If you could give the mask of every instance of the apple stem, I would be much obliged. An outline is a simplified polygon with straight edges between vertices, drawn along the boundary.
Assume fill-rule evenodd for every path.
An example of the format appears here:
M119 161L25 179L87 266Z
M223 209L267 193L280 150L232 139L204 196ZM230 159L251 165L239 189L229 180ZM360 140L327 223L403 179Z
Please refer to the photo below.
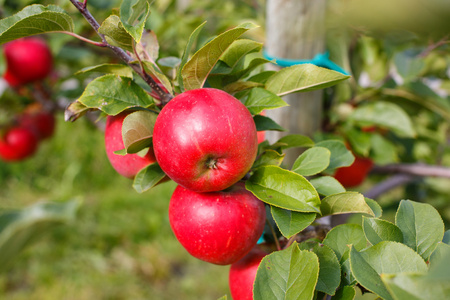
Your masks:
M276 246L278 251L282 250L281 249L281 248L278 238L274 229L272 225L269 220L266 219L266 223L267 223L270 229L274 239L275 243Z
M67 31L57 31L57 32L69 35L74 37L78 39L93 45L100 47L106 47L107 45L103 42L97 42L86 38L75 33Z
M169 102L173 97L173 95L167 92L157 84L155 80L145 72L142 71L139 65L134 63L135 60L125 51L122 48L114 46L108 43L104 35L98 32L100 25L97 21L92 15L85 5L88 1L86 0L82 3L77 0L69 0L79 11L82 15L96 32L102 40L103 44L110 49L139 75L156 93L161 99L160 106L163 106Z

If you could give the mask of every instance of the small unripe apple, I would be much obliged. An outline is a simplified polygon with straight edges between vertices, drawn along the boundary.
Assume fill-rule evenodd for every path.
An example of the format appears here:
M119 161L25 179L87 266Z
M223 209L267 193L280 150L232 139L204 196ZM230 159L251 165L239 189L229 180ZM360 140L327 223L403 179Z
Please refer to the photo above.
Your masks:
M264 203L259 200L250 192L246 190L244 183L240 182L226 190L217 192L200 193L189 190L181 186L177 186L171 198L169 206L169 220L175 236L185 249L193 256L201 260L215 264L222 265L232 264L241 258L253 248L261 236L264 229L266 215Z
M105 148L108 159L115 170L121 175L128 178L133 179L140 170L156 161L154 154L153 149L150 147L147 153L143 156L136 154L117 155L114 152L125 148L122 136L122 129L123 121L130 112L123 112L115 116L108 116L107 118L105 130Z
M153 130L153 143L156 158L161 168L172 180L188 189L199 192L208 192L226 189L244 177L251 167L257 154L257 136L256 127L250 112L238 99L221 90L210 88L201 88L203 89L190 90L176 96L164 107L158 116Z
M258 268L262 259L268 254L258 247L254 247L250 252L238 261L232 264L229 271L229 286L231 294L233 300L253 300L253 288Z
M366 158L358 156L355 156L355 160L353 164L347 167L338 168L334 174L334 178L340 182L344 187L348 188L357 186L361 184L365 179L375 163L370 158Z
M54 115L52 113L45 111L39 111L37 112L31 112L23 114L19 119L19 123L24 127L34 130L39 139L46 139L51 137L54 133L56 122Z
M29 157L35 153L38 147L38 139L32 131L26 128L20 127L15 127L6 131L6 133L0 139L0 158L5 161L19 161Z
M24 38L8 42L4 47L4 53L7 65L7 69L4 78L12 86L17 86L46 78L52 70L53 62L52 54L48 46L42 39L33 37L29 38Z

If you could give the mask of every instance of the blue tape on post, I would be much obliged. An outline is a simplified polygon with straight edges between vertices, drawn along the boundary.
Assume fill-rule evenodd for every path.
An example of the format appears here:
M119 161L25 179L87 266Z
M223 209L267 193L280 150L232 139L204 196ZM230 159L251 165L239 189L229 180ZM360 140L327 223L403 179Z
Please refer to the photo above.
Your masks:
M288 67L300 64L304 64L308 63L313 64L317 66L330 69L341 73L347 75L351 75L329 59L329 54L328 52L316 54L314 58L310 60L299 60L279 58L270 56L264 49L263 54L266 59L273 61L281 67Z

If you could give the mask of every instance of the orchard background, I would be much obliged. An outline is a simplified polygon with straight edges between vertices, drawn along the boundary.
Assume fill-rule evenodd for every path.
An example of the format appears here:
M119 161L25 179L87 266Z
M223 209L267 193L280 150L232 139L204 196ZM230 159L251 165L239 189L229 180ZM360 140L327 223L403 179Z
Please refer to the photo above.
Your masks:
M26 160L12 163L0 161L0 207L3 213L0 223L0 293L4 299L216 299L229 294L228 267L209 264L193 258L182 248L173 235L167 214L170 196L177 185L172 181L158 185L142 193L136 192L131 180L117 174L106 158L103 133L105 120L97 110L80 117L76 122L66 122L80 112L66 107L80 98L87 85L100 74L85 69L100 64L121 64L120 58L111 51L61 33L43 34L54 56L54 70L43 82L16 89L5 86L0 99L0 125L3 131L12 117L37 102L56 108L56 131L52 137L43 141L34 155ZM449 179L450 175L449 126L450 113L449 48L450 6L442 1L430 1L425 6L419 1L382 1L375 4L358 4L346 1L324 1L328 8L324 24L312 22L307 31L321 44L308 56L299 57L292 49L280 50L281 55L267 44L265 59L287 59L288 64L311 59L317 54L329 51L330 59L351 76L335 78L334 86L321 88L317 91L289 95L315 95L320 110L305 114L318 128L292 128L279 108L266 111L266 115L274 119L291 133L306 134L316 143L338 140L352 150L355 156L369 158L375 163L370 174L363 182L347 188L376 200L383 210L382 218L393 223L401 198L429 204L437 209L441 217L426 214L419 216L431 224L441 218L447 231L450 221ZM249 21L260 26L247 31L242 37L266 44L270 31L283 31L281 21L279 30L267 20L284 8L276 1L192 1L154 1L143 27L154 32L147 36L153 56L169 79L175 79L178 65L187 44L192 42L191 55L216 36L233 28L250 28ZM6 1L1 1L1 19L11 16L30 4L59 5L73 18L77 34L95 41L100 40L92 28L70 1ZM119 6L140 1L116 1L88 0L87 7L100 24L112 14L119 15ZM449 271L438 273L428 290L415 281L426 300L431 295L449 295ZM356 214L336 214L321 223L335 225L345 222L361 225L368 215ZM287 26L292 35L280 39L295 50L301 48L301 38L294 35L301 29ZM214 70L217 77L209 79L209 84L224 87L233 79L220 77L226 66L221 64ZM250 55L262 65L254 69L255 74L273 66L264 60L262 47ZM289 169L305 147L298 147L298 153L288 153L283 166ZM323 153L310 151L311 156L302 156L305 162L324 161ZM377 295L365 294L357 286L355 299L376 299ZM443 243L438 244L443 257L448 253L448 230ZM13 223L7 213L17 209L24 214ZM269 140L266 145L275 143L280 137L273 131L265 133ZM353 156L344 151L346 157L340 160L341 166L351 164ZM303 103L308 100L287 99L291 113L305 113L294 110L291 101ZM53 204L42 210L31 210L44 200ZM228 91L240 92L248 86L227 86ZM112 67L96 71L109 72L130 72ZM22 248L21 241L31 237L34 244ZM44 213L44 222L30 221L40 213ZM265 157L272 162L282 159L279 155ZM280 1L299 7L301 1ZM371 290L359 273L357 280ZM1 74L5 72L6 64L2 55ZM329 184L333 194L342 188ZM292 167L302 172L302 161ZM376 205L372 203L371 210L377 217ZM8 29L0 26L3 37ZM146 83L135 76L141 87ZM327 297L315 291L314 297ZM373 238L366 234L368 241L373 244ZM309 249L307 244L300 244L302 249ZM194 29L198 37L192 40ZM321 167L313 164L313 171ZM270 123L271 129L280 129Z

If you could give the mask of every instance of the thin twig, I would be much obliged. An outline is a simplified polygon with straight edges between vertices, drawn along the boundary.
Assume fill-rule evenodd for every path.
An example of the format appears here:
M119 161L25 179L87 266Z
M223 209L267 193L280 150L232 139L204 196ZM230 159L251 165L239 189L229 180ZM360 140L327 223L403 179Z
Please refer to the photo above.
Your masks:
M394 164L382 166L376 166L372 169L371 173L384 174L392 174L399 173L418 176L422 176L441 177L450 178L450 168L446 167L417 163L415 164Z
M87 21L100 37L105 45L112 50L115 54L132 68L138 75L142 77L145 82L158 94L161 100L161 106L163 106L169 102L174 96L167 92L157 84L155 80L145 72L143 72L138 64L134 63L135 61L131 56L126 53L123 49L112 45L108 43L105 36L99 32L100 25L90 12L84 5L84 3L82 3L77 0L70 0L71 2L79 11Z
M78 38L78 39L96 46L101 47L106 47L107 45L103 42L97 42L86 38L75 33L67 31L55 31L57 32L73 36L74 37Z
M278 251L282 250L281 249L281 248L278 238L274 229L271 223L269 222L271 221L266 220L267 223L270 229L274 239L275 243L276 246Z

